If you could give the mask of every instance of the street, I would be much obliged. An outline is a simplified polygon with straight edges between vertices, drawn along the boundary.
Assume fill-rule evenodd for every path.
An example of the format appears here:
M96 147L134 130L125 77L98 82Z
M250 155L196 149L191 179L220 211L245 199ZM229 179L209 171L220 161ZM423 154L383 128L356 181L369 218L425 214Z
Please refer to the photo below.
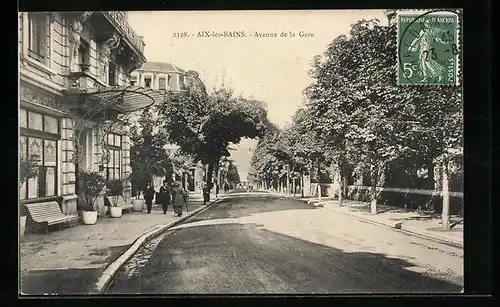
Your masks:
M393 292L430 293L459 292L463 287L463 250L411 236L390 228L363 222L351 216L320 208L292 199L259 192L247 193L236 191L225 195L208 209L149 242L132 257L117 274L108 289L107 294L149 294L282 293L294 294L303 293L336 293Z

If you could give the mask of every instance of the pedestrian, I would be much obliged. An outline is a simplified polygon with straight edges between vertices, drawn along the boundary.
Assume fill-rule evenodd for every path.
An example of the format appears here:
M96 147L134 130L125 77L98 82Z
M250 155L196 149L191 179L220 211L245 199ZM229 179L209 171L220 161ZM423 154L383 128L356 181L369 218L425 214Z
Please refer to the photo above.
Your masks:
M229 192L229 186L228 182L225 182L224 185L224 192L227 193Z
M172 200L174 210L174 214L178 216L178 217L182 216L182 210L184 205L186 204L187 198L186 192L181 188L179 182L175 182L171 190Z
M217 180L214 180L213 185L213 186L215 189L215 195L217 198L219 191L219 186Z
M210 190L208 186L209 185L205 183L203 189L203 193L204 205L206 205L208 201L209 203Z
M147 213L150 214L152 209L152 201L156 193L152 185L148 182L145 189L144 194L145 204L146 202L147 208Z
M162 204L163 212L165 215L168 210L168 205L170 204L170 200L171 188L166 179L163 181L163 185L164 186L160 187L158 195L159 197L159 203L161 203Z

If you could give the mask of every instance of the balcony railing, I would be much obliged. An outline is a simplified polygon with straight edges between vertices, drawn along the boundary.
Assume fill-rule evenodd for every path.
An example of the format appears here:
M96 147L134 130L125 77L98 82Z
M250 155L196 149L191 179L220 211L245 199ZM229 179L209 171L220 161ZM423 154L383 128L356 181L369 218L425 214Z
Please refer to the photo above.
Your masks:
M102 13L122 32L133 46L144 55L144 43L142 38L138 35L136 33L129 24L125 17L121 12L117 11L106 11Z

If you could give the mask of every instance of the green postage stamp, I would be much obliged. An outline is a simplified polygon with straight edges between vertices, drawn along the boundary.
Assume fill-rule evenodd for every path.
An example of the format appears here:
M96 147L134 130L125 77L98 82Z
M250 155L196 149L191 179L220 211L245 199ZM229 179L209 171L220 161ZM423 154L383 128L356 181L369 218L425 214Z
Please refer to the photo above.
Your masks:
M459 10L436 9L425 11L397 11L398 55L398 84L405 85L448 85L455 86L460 84L460 62L461 56L460 19Z

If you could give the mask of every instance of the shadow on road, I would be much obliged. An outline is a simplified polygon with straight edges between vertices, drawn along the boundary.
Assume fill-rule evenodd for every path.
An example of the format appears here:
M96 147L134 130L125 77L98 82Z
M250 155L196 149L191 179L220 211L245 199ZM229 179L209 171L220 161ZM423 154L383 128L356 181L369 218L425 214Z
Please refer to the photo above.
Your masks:
M210 209L191 218L182 224L186 224L213 219L238 218L255 214L280 211L293 210L313 210L317 209L315 206L291 199L269 195L252 195L252 193L246 193L240 196L236 195L226 196L210 207Z
M153 252L148 264L143 268L138 276L130 277L124 272L119 273L107 294L175 294L182 293L191 294L286 293L290 294L331 293L444 293L459 292L463 287L427 275L409 270L414 265L404 260L391 258L379 253L363 252L347 252L336 248L315 243L265 229L253 224L218 224L220 225L194 226L171 231Z

